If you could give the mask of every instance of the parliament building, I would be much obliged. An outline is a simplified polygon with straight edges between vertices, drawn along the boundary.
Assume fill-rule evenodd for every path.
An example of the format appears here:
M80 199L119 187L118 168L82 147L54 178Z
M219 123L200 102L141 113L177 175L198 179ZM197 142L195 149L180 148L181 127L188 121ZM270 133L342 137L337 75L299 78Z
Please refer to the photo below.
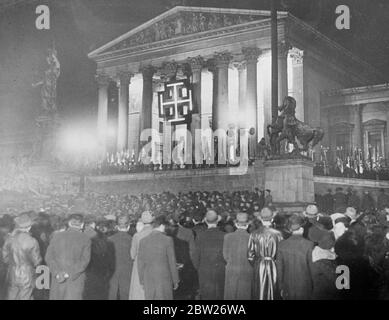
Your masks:
M258 141L264 136L267 140L266 127L271 121L271 54L270 11L192 7L177 6L133 29L90 53L88 57L97 62L98 100L98 135L100 146L106 151L129 149L138 154L140 134L143 129L153 128L162 134L164 126L167 122L173 126L173 131L184 127L192 132L197 128L226 129L233 127L240 129L251 129ZM322 127L326 133L322 144L331 147L342 146L346 147L357 146L365 148L372 144L382 152L389 152L388 132L385 125L389 116L385 102L389 93L386 85L372 86L384 82L380 72L310 26L287 12L278 12L278 60L279 104L288 94L297 100L296 117L314 127ZM159 152L157 145L152 151Z

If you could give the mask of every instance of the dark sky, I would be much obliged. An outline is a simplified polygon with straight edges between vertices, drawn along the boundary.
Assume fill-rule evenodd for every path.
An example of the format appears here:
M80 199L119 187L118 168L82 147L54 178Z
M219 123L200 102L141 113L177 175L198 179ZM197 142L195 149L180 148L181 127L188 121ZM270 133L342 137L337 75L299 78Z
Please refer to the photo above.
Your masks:
M94 82L95 64L87 58L88 52L129 30L165 11L176 4L183 4L197 6L224 7L255 9L269 9L269 0L218 0L95 0L68 0L32 1L28 3L5 9L0 14L0 136L21 132L28 132L34 129L34 118L40 107L39 89L33 88L32 84L41 70L47 48L54 39L61 64L61 75L58 82L58 105L63 118L76 121L90 119L95 120L93 116L97 102L96 86ZM287 9L296 16L313 25L324 33L378 68L389 78L389 20L389 0L282 0L283 9ZM48 4L51 10L51 31L39 31L35 29L35 9L38 4ZM350 5L351 13L351 31L340 31L335 28L335 7L340 4Z

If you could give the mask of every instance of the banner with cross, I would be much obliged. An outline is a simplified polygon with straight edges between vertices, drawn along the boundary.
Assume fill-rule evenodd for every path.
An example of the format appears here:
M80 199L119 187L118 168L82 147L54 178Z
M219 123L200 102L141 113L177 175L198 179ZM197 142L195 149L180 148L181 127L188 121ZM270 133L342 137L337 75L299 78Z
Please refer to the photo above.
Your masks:
M181 80L179 81L165 84L165 90L161 92L158 92L159 112L159 116L170 122L181 122L186 120L189 115L193 112L192 91L190 88L190 84L185 80Z

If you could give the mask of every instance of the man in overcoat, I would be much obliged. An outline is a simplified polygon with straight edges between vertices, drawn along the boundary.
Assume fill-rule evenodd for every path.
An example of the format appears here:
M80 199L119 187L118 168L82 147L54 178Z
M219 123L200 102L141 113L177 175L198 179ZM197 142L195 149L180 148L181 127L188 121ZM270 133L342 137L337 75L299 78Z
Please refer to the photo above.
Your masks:
M225 272L225 261L223 257L223 245L225 233L219 230L217 226L219 215L213 210L207 210L205 221L208 226L208 229L198 234L195 243L194 265L198 272L199 278L199 292L201 300L221 300L224 298Z
M312 292L313 288L311 272L312 268L312 252L314 245L313 241L308 240L303 237L303 231L304 219L298 214L293 214L289 219L288 227L292 234L289 238L280 242L278 248L276 260L277 274L277 279L281 296L285 300L308 300L312 298Z
M236 232L226 234L224 238L223 251L223 256L226 262L226 270L224 294L224 300L251 300L251 289L253 277L253 269L247 258L248 244L249 238L250 236L247 230L249 224L247 213L238 213L236 219L235 225L237 228Z
M140 241L138 256L138 268L140 284L143 286L146 300L173 300L173 290L178 288L179 279L174 248L173 239L165 234L165 228L168 223L167 218L162 215L155 218L153 225L154 227L153 231L147 236Z
M35 269L40 263L42 259L38 242L29 233L31 227L33 222L28 213L22 213L21 215L15 218L15 229L7 238L3 247L3 260L8 266L7 278L8 282L8 289L7 300L32 300L33 298L32 293L35 286L35 280L36 276Z
M55 233L47 250L45 260L50 269L51 275L50 300L81 300L83 294L85 282L85 271L90 261L91 253L91 240L86 234L82 232L83 226L83 216L80 214L72 214L69 219L67 231Z
M120 300L128 300L128 296L130 288L130 284L133 262L131 258L131 250L132 238L128 231L129 231L129 219L128 215L123 215L118 218L118 231L108 239L113 243L114 253L114 271L109 284L109 300L116 300L118 295Z

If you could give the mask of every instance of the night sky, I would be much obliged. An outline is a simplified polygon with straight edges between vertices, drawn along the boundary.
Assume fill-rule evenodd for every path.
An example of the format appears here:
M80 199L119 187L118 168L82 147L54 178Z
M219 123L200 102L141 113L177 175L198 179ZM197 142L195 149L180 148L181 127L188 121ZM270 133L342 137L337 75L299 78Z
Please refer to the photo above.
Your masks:
M61 116L66 121L94 121L97 104L97 89L94 78L96 68L95 63L87 58L87 54L92 50L176 5L184 4L194 6L224 7L252 9L269 9L269 0L241 0L237 1L195 0L180 1L176 0L68 0L36 1L31 0L25 4L7 8L0 13L0 137L16 134L32 134L34 127L34 119L40 109L40 90L31 86L41 72L47 47L54 41L57 49L61 66L61 75L58 81L58 104ZM322 32L379 69L389 78L389 0L283 0L280 9L286 10L317 28ZM51 10L51 31L39 31L35 29L35 7L40 4L48 4ZM335 7L341 4L349 5L351 12L351 30L336 30L335 25Z

